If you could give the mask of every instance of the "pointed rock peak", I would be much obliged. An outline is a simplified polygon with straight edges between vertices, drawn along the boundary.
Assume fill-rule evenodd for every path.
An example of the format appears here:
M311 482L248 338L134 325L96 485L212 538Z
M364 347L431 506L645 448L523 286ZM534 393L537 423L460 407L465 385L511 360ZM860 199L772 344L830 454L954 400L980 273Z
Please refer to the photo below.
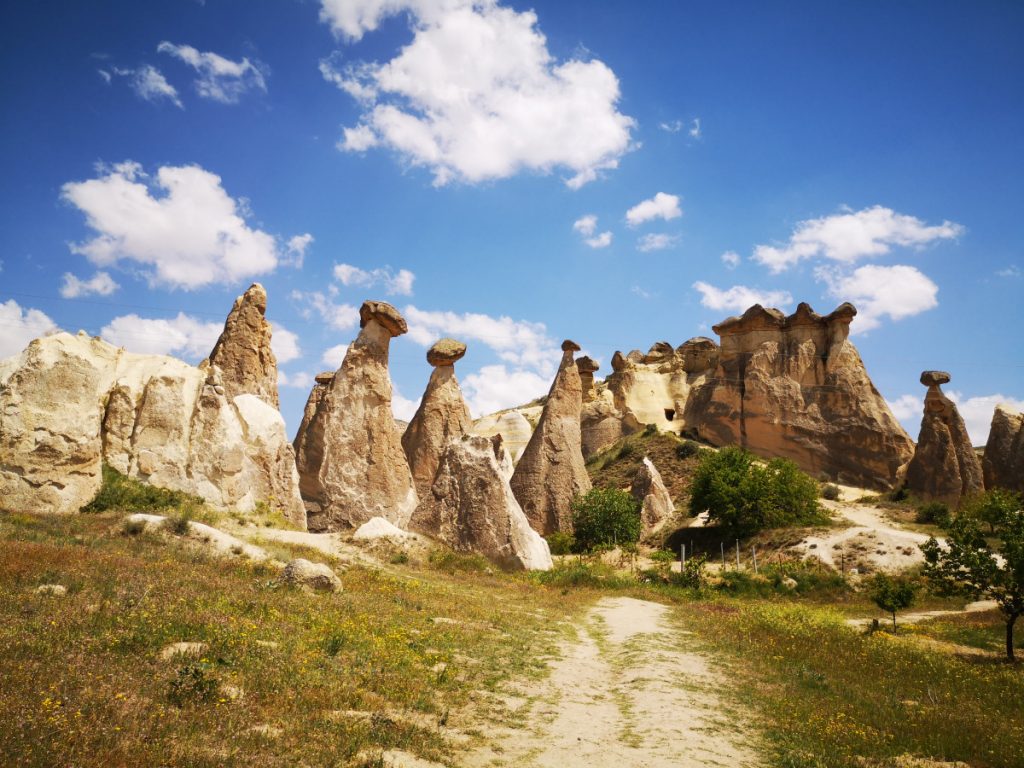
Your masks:
M271 345L272 328L265 316L267 305L267 295L262 285L254 283L247 291L236 299L226 320L224 328L208 359L208 363L221 369L224 387L229 398L244 394L252 394L274 407L278 407L277 371L276 360Z
M240 303L250 305L257 309L261 315L265 315L267 304L267 293L263 286L259 283L253 283L245 292L244 294L236 299L236 306Z
M932 370L923 371L920 377L920 382L924 385L930 387L938 387L951 381L951 376L948 372Z
M467 348L466 344L451 338L443 338L432 345L428 351L426 356L429 364L434 367L451 366L465 355Z
M408 332L408 327L404 318L394 306L385 302L367 300L363 303L360 309L360 327L364 329L371 320L375 321L384 327L393 338Z

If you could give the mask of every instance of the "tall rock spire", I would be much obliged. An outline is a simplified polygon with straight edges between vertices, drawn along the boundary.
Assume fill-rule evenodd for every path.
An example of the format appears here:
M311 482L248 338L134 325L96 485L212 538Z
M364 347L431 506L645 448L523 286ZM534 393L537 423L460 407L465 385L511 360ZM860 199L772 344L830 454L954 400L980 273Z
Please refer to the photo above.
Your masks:
M208 359L210 363L217 366L220 370L226 394L229 399L241 394L253 394L275 408L279 407L276 358L271 347L271 325L265 318L267 295L262 285L254 282L235 302L226 320L224 328Z

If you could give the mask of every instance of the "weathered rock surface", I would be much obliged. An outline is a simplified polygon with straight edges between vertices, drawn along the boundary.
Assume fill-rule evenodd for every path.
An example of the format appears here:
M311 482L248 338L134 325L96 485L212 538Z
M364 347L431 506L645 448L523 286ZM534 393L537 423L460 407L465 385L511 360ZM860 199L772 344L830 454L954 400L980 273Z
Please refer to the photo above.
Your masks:
M429 491L442 456L449 443L460 439L472 427L472 420L455 375L454 363L465 354L466 345L451 339L442 339L427 351L427 361L434 366L424 394L416 413L402 436L402 442L419 498L423 499Z
M531 526L543 536L558 531L571 532L573 528L571 506L572 498L591 489L591 483L584 464L581 433L582 385L579 372L574 360L574 353L580 346L569 340L562 343L563 357L537 426L512 476L511 487Z
M1001 404L995 408L982 463L985 488L991 489L999 487L1024 493L1024 414L1018 413Z
M381 516L400 527L405 527L417 503L415 486L391 409L392 387L388 372L390 338L408 331L405 321L395 308L383 302L367 301L360 307L361 329L356 340L349 346L341 367L323 392L297 442L297 462L302 497L306 507L309 530L318 532L356 528L373 517Z
M803 302L791 316L758 305L713 327L722 338L716 370L689 396L683 416L684 425L715 446L740 445L763 457L786 457L814 476L825 476L847 484L879 488L891 488L900 469L913 456L913 444L872 383L855 347L848 341L849 325L857 310L846 302L827 316L819 315ZM691 351L699 366L705 360L695 347Z
M525 416L519 410L511 410L482 417L474 422L469 430L471 434L483 437L490 437L501 434L505 446L513 461L517 462L522 455L529 441L533 431L533 427Z
M594 374L599 368L599 364L587 355L576 359L576 365L578 369L581 381L582 393L582 399L585 404L596 399L597 395L594 383Z
M318 373L314 378L314 384L307 399L304 409L303 416L293 442L293 448L297 457L301 445L305 442L305 434L316 411L335 375L334 371Z
M0 509L11 511L75 512L99 491L102 461L130 476L154 485L200 495L213 507L251 512L260 501L271 504L297 525L305 525L293 455L279 411L251 393L229 397L218 367L205 362L198 368L169 357L128 353L97 338L61 333L33 341L22 354L0 365Z
M953 506L958 505L962 497L983 491L983 474L981 464L973 448L963 421L954 403L943 394L940 385L951 381L948 372L926 371L921 374L921 383L929 387L925 399L921 429L915 452L906 472L906 488L921 499L942 501Z
M674 504L660 474L649 457L644 457L643 461L632 482L630 492L641 506L642 535L646 535L656 530L674 514L675 509Z
M255 395L276 409L279 408L276 359L271 346L271 325L265 318L267 303L267 295L262 285L254 283L245 293L237 298L226 320L224 329L208 358L209 362L220 369L225 393L229 399L244 393Z
M505 567L532 570L546 570L553 567L547 543L531 526L510 488L508 474L511 462L499 436L489 438L468 436L447 445L431 487L417 508L409 523L411 529L439 540L457 551L479 553Z
M330 567L322 563L315 563L302 558L296 558L288 563L282 573L283 580L287 583L312 590L334 592L340 590L342 585L341 580Z

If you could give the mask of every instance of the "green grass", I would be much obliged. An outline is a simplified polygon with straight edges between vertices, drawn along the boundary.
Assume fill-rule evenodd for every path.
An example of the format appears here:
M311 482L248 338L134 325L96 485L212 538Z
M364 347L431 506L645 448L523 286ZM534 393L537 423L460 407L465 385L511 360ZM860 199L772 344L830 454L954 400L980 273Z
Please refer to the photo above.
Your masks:
M999 655L1005 654L1005 620L998 608L989 611L938 617L919 624L914 628L917 634L945 642L984 650ZM1024 648L1024 639L1015 633L1015 646Z
M165 513L170 510L191 510L203 506L203 499L186 493L155 487L127 477L105 463L102 467L102 483L98 494L80 510L85 513L97 513L107 511L123 511Z

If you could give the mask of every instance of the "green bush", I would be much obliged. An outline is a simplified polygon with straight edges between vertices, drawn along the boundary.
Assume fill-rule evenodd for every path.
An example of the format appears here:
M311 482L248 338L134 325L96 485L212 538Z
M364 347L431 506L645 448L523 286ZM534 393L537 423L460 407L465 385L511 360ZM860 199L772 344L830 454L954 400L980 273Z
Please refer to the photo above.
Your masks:
M698 455L700 452L700 446L695 442L691 440L685 440L676 447L676 455L678 459L683 460Z
M824 485L821 490L821 497L827 500L834 501L838 500L840 496L840 490L837 485L829 483Z
M691 486L690 513L696 515L708 510L710 521L720 524L728 534L743 537L764 529L794 525L825 524L829 519L818 504L818 487L816 482L798 469L793 462L783 459L773 459L765 466L756 463L753 455L742 448L728 447L716 452L705 452L695 472Z
M211 673L210 664L200 661L188 663L178 668L169 686L168 697L172 703L180 707L192 702L207 702L216 697L220 689L220 683Z
M153 511L191 507L201 505L203 499L182 492L159 488L145 484L122 474L107 464L102 465L102 481L100 489L95 497L80 510L85 513L97 513L110 510L127 511Z
M636 585L632 578L620 577L612 567L599 563L573 562L557 564L552 570L531 572L530 577L537 582L550 587L560 587L564 589L579 588L618 589Z
M1001 488L995 488L972 497L963 505L963 513L988 526L990 535L994 535L998 526L1011 514L1020 511L1024 508L1021 498L1018 494Z
M572 503L574 531L577 551L587 552L602 545L625 545L638 542L641 531L640 506L630 493L616 488L593 488L582 497L577 496Z
M575 538L571 533L561 532L555 532L546 537L551 555L567 555L573 552L575 547L576 542Z
M704 569L708 558L704 555L689 558L683 566L680 573L671 573L669 579L670 583L674 585L696 590L702 589L706 583L706 578Z
M949 508L945 503L939 502L928 502L919 507L916 512L915 518L915 522L922 524L933 524L944 526L949 521Z

